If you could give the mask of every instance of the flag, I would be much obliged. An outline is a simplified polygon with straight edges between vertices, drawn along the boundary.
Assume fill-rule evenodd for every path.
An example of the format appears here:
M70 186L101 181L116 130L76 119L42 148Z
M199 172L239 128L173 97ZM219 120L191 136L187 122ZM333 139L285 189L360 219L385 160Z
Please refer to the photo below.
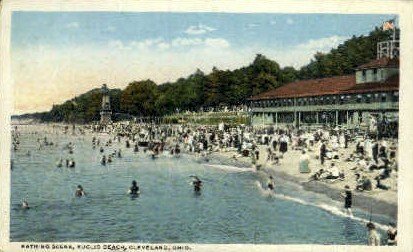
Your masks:
M394 21L395 20L391 20L384 22L382 27L383 31L391 30L395 28Z

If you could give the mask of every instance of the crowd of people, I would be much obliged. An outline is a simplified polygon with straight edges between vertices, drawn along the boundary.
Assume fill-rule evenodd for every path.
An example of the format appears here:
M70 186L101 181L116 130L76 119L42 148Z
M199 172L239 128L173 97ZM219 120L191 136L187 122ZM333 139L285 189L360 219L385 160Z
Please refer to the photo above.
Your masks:
M97 136L93 137L91 145L93 149L98 149L102 154L101 165L114 162L116 158L122 158L122 148L117 148L111 153L105 155L105 148L111 147L114 142L123 143L126 149L133 148L133 153L142 151L149 154L154 159L165 151L178 158L181 152L191 153L203 161L207 161L212 153L228 152L233 153L232 158L247 158L256 169L260 169L261 165L276 167L282 165L284 157L291 152L299 152L301 155L298 161L299 173L308 174L308 181L318 181L332 183L340 181L355 185L352 189L347 184L343 194L346 210L351 216L352 196L352 190L358 191L387 190L392 189L386 182L392 174L397 174L397 139L378 139L366 133L334 128L328 128L313 130L304 130L291 127L280 128L272 127L263 127L259 128L245 125L228 126L222 123L218 125L184 125L120 122L112 125L108 128L110 137L106 142L102 142ZM71 155L74 150L74 144L70 142L62 147L69 155L65 159L66 167L74 168L76 164ZM84 134L88 131L94 134L98 128L89 125L71 129L73 134ZM195 192L200 193L203 184L200 178L194 175L191 182ZM140 189L135 179L127 192L131 195L136 196L140 194ZM18 151L19 135L17 128L12 133L12 142L13 150ZM275 190L275 178L268 173L267 182L262 183L270 190ZM39 149L45 146L54 146L53 142L45 138L38 138ZM75 192L75 196L82 197L86 195L82 186L78 185ZM57 167L63 167L64 159L60 158L56 163ZM374 224L368 226L369 230L374 230ZM70 134L66 126L63 133ZM266 156L259 152L266 150ZM26 209L29 203L25 201ZM376 181L374 186L372 180Z

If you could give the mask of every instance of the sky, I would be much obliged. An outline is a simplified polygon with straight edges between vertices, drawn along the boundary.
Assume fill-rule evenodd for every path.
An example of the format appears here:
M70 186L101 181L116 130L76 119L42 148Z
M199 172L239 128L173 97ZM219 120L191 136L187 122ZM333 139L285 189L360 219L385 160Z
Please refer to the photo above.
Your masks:
M381 15L305 14L254 13L250 14L234 13L190 13L96 12L14 12L12 16L11 38L12 76L14 83L14 114L48 111L54 104L58 104L106 83L109 88L125 88L131 81L151 79L159 84L185 77L195 72L197 68L208 74L215 65L219 69L235 69L250 64L259 52L283 66L292 66L298 68L309 63L316 52L327 52L352 36L366 35L376 26L380 26L385 21L395 17L394 15Z

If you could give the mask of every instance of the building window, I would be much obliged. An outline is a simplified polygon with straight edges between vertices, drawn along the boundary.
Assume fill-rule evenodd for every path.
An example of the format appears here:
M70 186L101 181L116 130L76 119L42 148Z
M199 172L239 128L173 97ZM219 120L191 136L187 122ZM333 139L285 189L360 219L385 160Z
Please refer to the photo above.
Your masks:
M386 102L387 101L387 97L386 93L382 93L381 96L381 102Z
M370 103L371 101L371 94L367 94L365 99L366 103Z
M394 102L398 102L399 100L399 92L394 92L393 95L393 100Z
M357 95L357 103L361 103L362 101L362 95Z
M373 71L373 81L377 81L377 68L374 68Z
M365 81L366 81L366 70L362 70L362 80Z
M344 102L345 96L340 96L340 99L339 104L343 104Z

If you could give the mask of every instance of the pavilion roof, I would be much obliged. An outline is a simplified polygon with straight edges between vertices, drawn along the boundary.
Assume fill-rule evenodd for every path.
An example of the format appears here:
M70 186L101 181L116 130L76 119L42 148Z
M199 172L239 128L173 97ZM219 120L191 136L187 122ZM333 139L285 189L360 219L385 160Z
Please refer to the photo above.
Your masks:
M368 69L377 68L399 68L399 59L397 58L393 58L391 59L387 57L383 57L375 60L373 60L365 64L361 65L356 68L356 70Z
M399 90L399 75L395 75L391 77L384 82L376 82L356 84L355 75L347 75L343 76L339 76L319 79L304 80L288 83L278 88L273 89L251 97L250 100L260 100L280 98L295 98L339 94L362 93L384 91L394 91Z

